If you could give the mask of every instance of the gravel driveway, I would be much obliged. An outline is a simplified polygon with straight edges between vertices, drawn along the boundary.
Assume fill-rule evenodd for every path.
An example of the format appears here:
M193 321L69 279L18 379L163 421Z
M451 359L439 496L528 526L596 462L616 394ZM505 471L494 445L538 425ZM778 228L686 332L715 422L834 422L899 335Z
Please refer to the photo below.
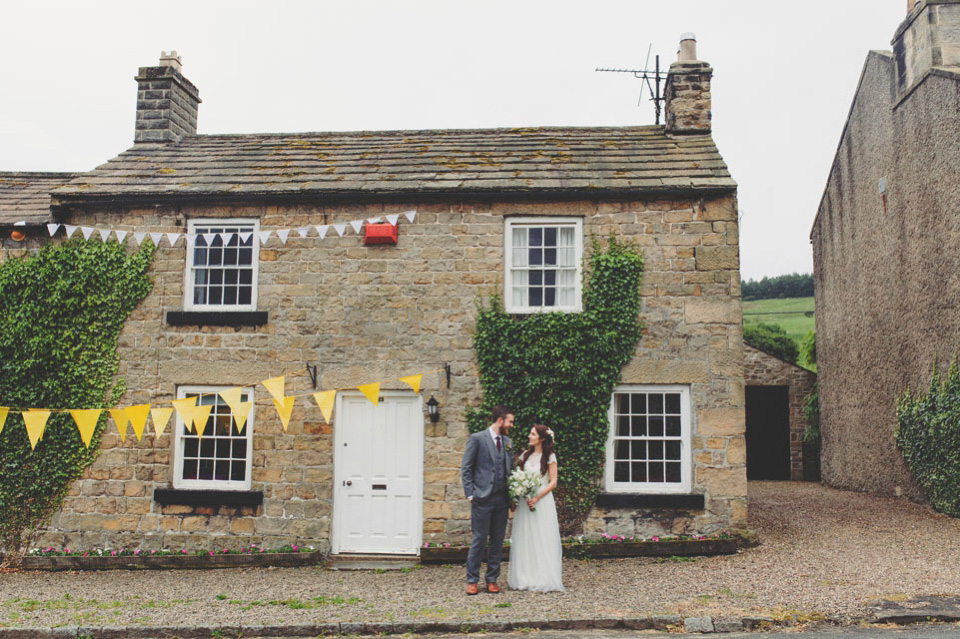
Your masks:
M750 527L757 532L763 544L735 555L687 560L651 559L565 561L564 570L565 593L537 594L507 591L500 595L463 596L463 566L426 566L406 572L346 572L320 568L234 569L229 570L72 573L25 572L0 575L0 627L99 626L246 625L343 621L494 621L639 616L649 614L726 617L757 615L803 619L860 617L866 613L866 602L881 597L897 599L923 595L960 593L960 522L908 501L834 490L813 484L774 482L750 483Z

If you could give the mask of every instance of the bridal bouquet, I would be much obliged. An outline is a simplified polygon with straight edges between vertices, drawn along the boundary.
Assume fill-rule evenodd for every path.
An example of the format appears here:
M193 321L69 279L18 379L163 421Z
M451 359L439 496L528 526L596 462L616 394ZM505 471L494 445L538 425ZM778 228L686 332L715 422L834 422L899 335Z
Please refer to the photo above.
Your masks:
M540 475L536 470L525 471L521 468L517 468L512 473L508 479L508 489L510 497L513 501L518 502L522 499L533 497L539 492L540 484ZM529 510L535 511L535 507Z

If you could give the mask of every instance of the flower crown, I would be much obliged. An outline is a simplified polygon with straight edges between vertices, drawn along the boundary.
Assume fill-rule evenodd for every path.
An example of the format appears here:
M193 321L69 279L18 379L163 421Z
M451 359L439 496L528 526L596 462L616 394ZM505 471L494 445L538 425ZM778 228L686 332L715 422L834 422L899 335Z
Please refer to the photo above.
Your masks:
M549 435L551 439L555 439L554 431L548 427L546 430L547 434Z

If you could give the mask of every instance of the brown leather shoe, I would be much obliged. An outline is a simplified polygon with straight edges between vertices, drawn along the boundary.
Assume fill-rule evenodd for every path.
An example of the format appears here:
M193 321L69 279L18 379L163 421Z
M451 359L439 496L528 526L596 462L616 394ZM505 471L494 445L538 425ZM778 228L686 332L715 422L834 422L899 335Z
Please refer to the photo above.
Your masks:
M479 591L477 583L468 583L466 589L466 595L477 595Z
M488 593L495 594L499 594L501 591L500 587L495 583L487 583L486 585Z

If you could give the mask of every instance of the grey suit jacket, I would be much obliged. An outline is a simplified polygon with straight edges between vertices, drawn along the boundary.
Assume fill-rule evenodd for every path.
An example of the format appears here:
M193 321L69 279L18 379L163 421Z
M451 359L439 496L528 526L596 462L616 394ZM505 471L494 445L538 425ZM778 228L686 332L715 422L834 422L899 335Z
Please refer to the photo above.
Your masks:
M481 500L489 497L493 489L495 478L495 466L498 455L495 444L488 429L471 435L468 439L464 453L461 469L461 477L466 497ZM503 458L505 478L512 472L513 463L512 440L505 435L501 435L501 442L504 448Z

